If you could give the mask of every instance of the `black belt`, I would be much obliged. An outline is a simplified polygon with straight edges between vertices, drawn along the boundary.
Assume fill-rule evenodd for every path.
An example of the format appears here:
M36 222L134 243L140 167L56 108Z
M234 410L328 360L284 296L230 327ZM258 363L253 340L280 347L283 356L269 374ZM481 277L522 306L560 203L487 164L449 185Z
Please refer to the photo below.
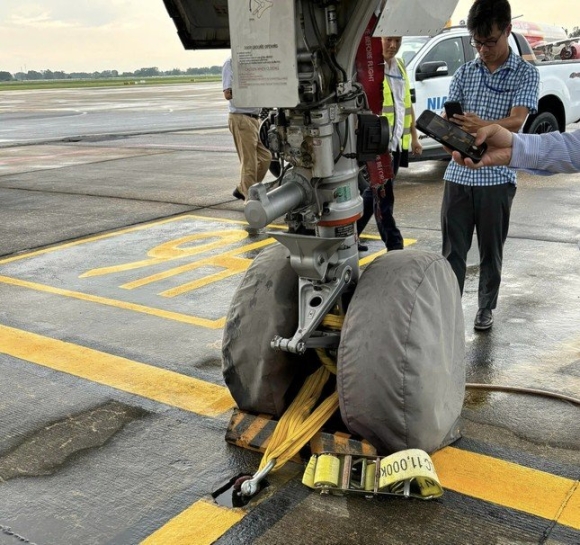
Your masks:
M243 113L241 114L255 119L259 119L259 115L255 114L245 113Z

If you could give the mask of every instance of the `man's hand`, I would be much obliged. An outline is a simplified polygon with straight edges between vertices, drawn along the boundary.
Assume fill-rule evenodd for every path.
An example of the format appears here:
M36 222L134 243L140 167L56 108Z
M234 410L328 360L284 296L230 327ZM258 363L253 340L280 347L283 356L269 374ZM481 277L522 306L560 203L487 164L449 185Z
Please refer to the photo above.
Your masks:
M412 138L411 149L411 153L416 156L418 156L422 154L423 148L420 142L417 137L413 137L415 138Z
M232 94L232 89L230 88L228 88L223 90L224 98L227 100L231 100L233 95Z
M476 132L483 127L488 125L490 123L483 120L478 116L475 113L467 112L463 114L455 114L450 121L456 124L460 127L465 131L472 134Z
M474 169L489 166L509 165L512 153L512 149L513 133L497 124L492 124L478 130L476 135L475 144L479 145L486 141L487 149L482 158L478 163L474 163L471 159L462 157L460 153L456 151L452 151L452 158L459 164Z

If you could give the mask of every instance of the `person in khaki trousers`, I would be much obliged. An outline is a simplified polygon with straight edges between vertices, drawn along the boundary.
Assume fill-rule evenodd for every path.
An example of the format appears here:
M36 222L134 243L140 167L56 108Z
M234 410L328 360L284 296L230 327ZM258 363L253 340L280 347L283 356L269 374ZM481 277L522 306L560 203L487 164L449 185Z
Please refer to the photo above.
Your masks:
M225 62L222 69L222 85L224 97L229 103L229 111L228 126L233 137L240 164L240 182L233 192L233 196L239 199L247 200L250 186L262 181L268 171L271 160L271 153L261 142L259 136L259 116L261 108L238 108L233 104L232 85L233 78L232 65L232 59L228 58Z

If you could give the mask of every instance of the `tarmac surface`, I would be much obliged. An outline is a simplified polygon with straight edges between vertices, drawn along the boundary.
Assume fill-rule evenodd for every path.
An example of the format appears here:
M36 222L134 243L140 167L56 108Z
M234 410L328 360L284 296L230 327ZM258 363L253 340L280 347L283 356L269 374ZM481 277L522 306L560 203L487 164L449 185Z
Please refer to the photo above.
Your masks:
M211 497L234 477L257 469L261 455L226 443L224 437L234 405L221 376L221 336L230 299L253 256L274 241L265 234L250 235L244 229L243 205L230 195L237 179L238 163L226 122L219 84L134 87L107 93L94 90L2 93L0 104L0 459L0 545L264 544L580 544L580 422L578 405L550 397L495 390L468 390L463 411L462 439L432 456L446 493L439 500L367 500L357 496L321 496L300 484L303 465L291 462L268 479L270 485L245 507L232 507ZM507 388L529 388L580 399L580 174L537 177L521 172L505 252L502 286L492 331L477 334L472 327L477 305L477 255L471 251L464 298L467 381ZM416 162L397 179L395 216L410 248L440 251L439 211L445 162ZM373 226L368 227L369 252L361 255L363 265L384 250Z

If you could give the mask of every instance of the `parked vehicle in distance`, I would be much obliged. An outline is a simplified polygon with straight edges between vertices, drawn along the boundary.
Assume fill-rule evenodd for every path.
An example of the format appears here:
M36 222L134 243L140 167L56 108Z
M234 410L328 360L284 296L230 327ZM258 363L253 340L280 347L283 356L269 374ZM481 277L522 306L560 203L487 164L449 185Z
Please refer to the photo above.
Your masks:
M415 112L417 117L426 109L439 113L443 112L452 76L461 65L475 58L478 52L470 45L470 36L466 26L446 28L434 37L422 36L404 37L399 54L405 62L411 85ZM526 60L537 66L540 76L539 112L528 117L522 131L528 133L541 133L553 131L565 131L566 125L580 121L580 60L572 60L538 61L526 39L520 34L512 32L509 39L512 50ZM436 141L423 135L421 139L424 154L412 160L423 160L449 156Z
M572 59L580 59L580 38L578 37L546 43L542 42L538 43L533 49L536 58L540 61L567 60Z
M563 27L555 25L544 23L529 22L521 19L516 19L512 21L512 31L524 36L532 48L533 50L540 42L547 43L554 42L567 39L569 37Z

